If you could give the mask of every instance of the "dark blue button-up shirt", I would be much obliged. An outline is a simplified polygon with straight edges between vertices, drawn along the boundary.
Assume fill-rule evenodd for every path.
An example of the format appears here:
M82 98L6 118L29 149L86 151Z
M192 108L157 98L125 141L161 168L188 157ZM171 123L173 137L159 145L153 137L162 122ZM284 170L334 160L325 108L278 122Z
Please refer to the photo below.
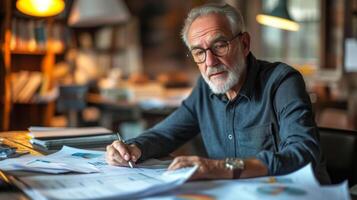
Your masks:
M250 53L247 59L247 74L245 82L236 98L230 101L223 95L216 95L212 93L209 87L201 77L190 95L174 113L158 124L130 142L136 143L142 151L142 159L167 155L200 132L209 158L220 159L228 157L249 158L257 158L267 165L270 175L283 175L298 169L309 163L313 164L315 174L321 183L329 183L329 178L326 171L319 143L319 135L315 124L310 100L305 88L303 78L300 73L284 63L271 63L258 60Z

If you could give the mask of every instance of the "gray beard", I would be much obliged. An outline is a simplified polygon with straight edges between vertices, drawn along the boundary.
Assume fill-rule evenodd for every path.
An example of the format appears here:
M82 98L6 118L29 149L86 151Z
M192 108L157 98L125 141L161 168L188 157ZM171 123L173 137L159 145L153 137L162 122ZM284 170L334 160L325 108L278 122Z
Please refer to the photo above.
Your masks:
M241 77L242 73L245 68L245 60L243 56L239 59L238 58L238 63L233 66L233 68L228 68L224 65L220 65L208 68L207 74L202 74L203 77L206 82L207 83L214 94L223 94L225 93L238 83ZM209 80L208 75L213 73L222 72L222 71L226 71L228 73L227 78L219 80L217 78L213 81Z

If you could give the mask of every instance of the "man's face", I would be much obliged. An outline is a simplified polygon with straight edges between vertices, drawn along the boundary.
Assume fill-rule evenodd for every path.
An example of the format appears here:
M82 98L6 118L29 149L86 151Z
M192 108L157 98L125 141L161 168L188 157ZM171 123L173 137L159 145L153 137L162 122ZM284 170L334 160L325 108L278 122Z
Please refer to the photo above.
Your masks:
M204 62L197 64L203 77L214 93L219 94L225 93L238 83L240 77L245 66L245 57L242 52L240 42L240 36L231 41L230 41L233 37L228 20L224 16L217 14L210 14L208 15L199 17L192 23L188 31L188 42L191 50L197 48L205 49L210 48L221 41L229 41L229 50L225 56L217 56L213 55L211 50L206 50L206 58Z

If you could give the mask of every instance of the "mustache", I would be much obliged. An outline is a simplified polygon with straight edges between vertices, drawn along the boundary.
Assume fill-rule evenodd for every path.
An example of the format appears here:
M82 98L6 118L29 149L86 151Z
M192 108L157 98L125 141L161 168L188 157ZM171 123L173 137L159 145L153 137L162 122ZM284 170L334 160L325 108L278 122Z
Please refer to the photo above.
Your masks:
M206 73L206 74L208 77L212 75L213 74L219 73L225 71L227 71L227 67L224 65L219 65L215 66L209 67Z

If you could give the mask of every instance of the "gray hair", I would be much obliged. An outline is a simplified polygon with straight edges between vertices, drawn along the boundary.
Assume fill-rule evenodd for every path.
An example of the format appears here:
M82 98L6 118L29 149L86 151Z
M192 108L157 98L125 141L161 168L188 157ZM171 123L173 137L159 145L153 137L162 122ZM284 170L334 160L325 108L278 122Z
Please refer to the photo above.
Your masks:
M206 4L192 9L189 13L184 23L184 25L181 33L182 39L187 47L189 47L188 41L187 38L187 33L190 27L194 20L201 16L205 16L211 14L220 14L224 16L228 19L231 29L233 35L245 31L245 26L243 18L239 10L237 10L233 7L228 4Z

